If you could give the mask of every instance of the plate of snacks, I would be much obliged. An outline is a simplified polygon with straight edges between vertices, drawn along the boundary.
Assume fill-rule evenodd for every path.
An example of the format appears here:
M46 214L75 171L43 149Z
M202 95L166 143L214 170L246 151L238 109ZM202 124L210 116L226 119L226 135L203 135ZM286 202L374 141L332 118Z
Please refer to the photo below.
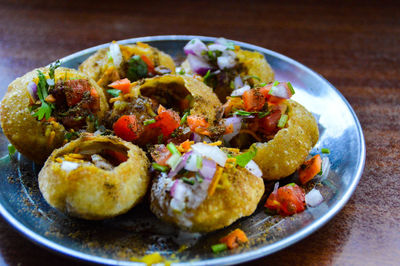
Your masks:
M81 51L29 72L11 83L1 103L0 168L0 212L9 223L31 240L51 250L82 260L105 264L131 265L139 262L147 264L163 263L203 265L234 264L247 261L273 253L303 239L329 221L346 204L361 177L365 160L365 144L361 127L354 111L340 92L321 76L303 65L281 54L250 44L219 38L196 36L153 36L112 42Z

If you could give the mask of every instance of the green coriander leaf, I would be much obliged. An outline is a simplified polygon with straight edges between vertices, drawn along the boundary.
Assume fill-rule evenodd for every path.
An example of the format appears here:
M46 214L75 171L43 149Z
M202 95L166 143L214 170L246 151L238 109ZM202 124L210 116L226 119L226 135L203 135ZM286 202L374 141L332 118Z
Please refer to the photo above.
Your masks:
M275 86L279 85L279 81L275 81L273 84L273 86Z
M288 119L288 115L284 114L283 114L279 120L277 126L277 127L282 128L286 125Z
M236 158L236 162L238 166L244 167L254 158L257 152L257 150L255 146L253 144L248 151L239 155L234 158Z
M145 120L144 123L145 127L147 125L149 125L157 122L156 121L155 119L148 119L150 120Z
M293 96L295 93L295 91L291 83L289 82L287 82L287 84Z
M108 93L114 97L118 97L120 95L121 91L122 90L114 89L108 89L107 92Z
M8 144L8 147L9 157L11 157L15 154L16 150L16 149L12 144Z
M50 65L49 71L49 75L50 79L54 80L55 78L54 72L55 74L55 68L56 70L59 66L60 68L60 62L58 59L56 62Z
M135 55L129 59L128 64L127 78L132 82L148 76L148 68L147 64L143 61L141 57L137 55Z
M186 112L181 119L180 124L181 125L183 125L186 121L189 114L189 112Z
M259 81L261 81L261 79L257 76L251 75L247 75L249 76L246 76L242 79L247 80L252 78L255 79Z

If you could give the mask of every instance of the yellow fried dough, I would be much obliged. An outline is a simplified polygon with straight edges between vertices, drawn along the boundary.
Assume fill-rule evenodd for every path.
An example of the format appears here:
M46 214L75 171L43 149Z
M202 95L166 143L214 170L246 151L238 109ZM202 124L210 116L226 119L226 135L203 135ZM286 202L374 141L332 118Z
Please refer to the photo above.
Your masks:
M212 196L207 195L203 202L197 207L193 209L185 209L183 213L174 212L170 207L171 202L170 189L170 180L165 175L161 177L153 183L151 194L151 209L154 214L162 220L175 225L185 230L196 232L210 232L228 226L240 218L251 215L255 210L264 192L264 184L262 178L257 177L244 168L225 168L223 174L226 175L229 184L225 187L217 188Z
M48 159L39 174L39 187L46 201L52 206L72 216L86 219L95 220L113 217L126 212L138 203L146 193L150 179L148 172L149 162L144 152L136 146L117 137L95 136L84 136L54 151ZM111 164L105 158L103 154L107 149L119 153L128 159L124 162Z
M319 136L318 127L315 119L312 114L308 111L300 104L292 100L287 100L288 110L288 118L287 127L279 130L272 140L264 143L260 142L256 143L257 153L254 160L259 166L263 173L263 178L267 180L277 180L290 175L296 171L305 160L310 151L317 141Z
M133 55L146 56L156 67L159 66L171 73L175 73L175 65L173 59L167 54L145 43L137 43L139 44L119 45L123 60L121 66L116 67L112 64L109 63L110 57L109 48L104 48L99 50L87 59L79 66L79 70L83 72L96 81L101 87L106 88L111 83L121 78L127 77L123 64L127 62Z
M63 145L65 138L66 130L62 123L56 122L39 121L33 114L29 108L30 104L30 95L27 87L30 82L38 83L38 70L42 71L48 79L49 67L34 70L15 80L9 85L8 90L1 103L1 123L4 133L9 140L17 149L21 153L37 163L43 163L54 149ZM60 67L55 70L55 80L56 84L60 80L72 80L83 79L88 81L91 87L95 89L100 98L99 110L93 115L100 120L108 109L108 104L101 88L91 79L81 72L71 69Z

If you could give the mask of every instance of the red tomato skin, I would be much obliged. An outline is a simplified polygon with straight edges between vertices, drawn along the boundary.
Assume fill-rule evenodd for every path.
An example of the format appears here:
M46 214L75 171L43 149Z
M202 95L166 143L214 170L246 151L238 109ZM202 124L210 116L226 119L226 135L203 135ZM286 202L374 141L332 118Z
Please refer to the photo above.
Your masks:
M305 210L305 193L303 189L297 185L292 183L285 186L279 188L271 193L266 202L265 207L266 207L272 210L276 210L280 215L285 216L291 215L297 213L299 213Z
M277 126L278 123L281 116L281 111L279 110L275 110L277 111L274 111L266 117L259 119L259 131L266 135L272 135L276 133L279 129Z
M151 155L155 162L163 166L164 166L168 165L166 163L167 161L171 156L172 155L166 146L162 144L163 145L156 145L156 149L151 152Z
M137 120L135 115L123 115L114 123L113 128L114 131L117 136L127 141L132 141L138 138L137 132L138 130Z
M170 109L166 110L164 109L166 108L159 108L159 114L155 117L156 121L156 123L151 124L150 123L149 128L153 129L154 128L160 128L162 133L164 137L167 137L173 133L175 129L179 127L180 123L180 118L178 114L174 111Z
M84 93L90 90L90 85L88 81L83 79L78 79L80 80L70 80L66 81L66 86L70 88L71 89L66 91L66 95L67 105L69 106L73 106L80 102L82 100Z
M257 111L262 109L263 108L266 101L264 96L260 91L259 89L250 89L252 90L245 91L243 94L242 98L244 103L244 107L246 111Z

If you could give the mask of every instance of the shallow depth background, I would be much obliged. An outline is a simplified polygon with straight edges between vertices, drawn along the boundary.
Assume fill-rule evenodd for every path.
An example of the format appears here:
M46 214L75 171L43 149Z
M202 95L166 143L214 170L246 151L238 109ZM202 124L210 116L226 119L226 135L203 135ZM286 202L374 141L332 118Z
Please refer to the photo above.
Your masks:
M8 84L15 78L36 67L42 66L76 51L110 41L142 36L172 34L186 34L220 36L261 46L286 55L308 66L328 79L348 100L356 112L363 127L367 148L367 159L363 176L352 198L340 213L321 229L306 239L284 250L253 262L259 264L379 264L396 264L400 259L400 181L400 123L398 118L400 110L400 5L395 2L381 1L377 2L351 1L333 2L309 1L300 5L295 1L282 4L257 1L239 3L228 1L166 1L158 3L128 1L124 2L110 1L81 1L0 1L0 97L4 95ZM0 264L21 265L46 264L69 265L73 261L48 252L24 239L0 217Z

